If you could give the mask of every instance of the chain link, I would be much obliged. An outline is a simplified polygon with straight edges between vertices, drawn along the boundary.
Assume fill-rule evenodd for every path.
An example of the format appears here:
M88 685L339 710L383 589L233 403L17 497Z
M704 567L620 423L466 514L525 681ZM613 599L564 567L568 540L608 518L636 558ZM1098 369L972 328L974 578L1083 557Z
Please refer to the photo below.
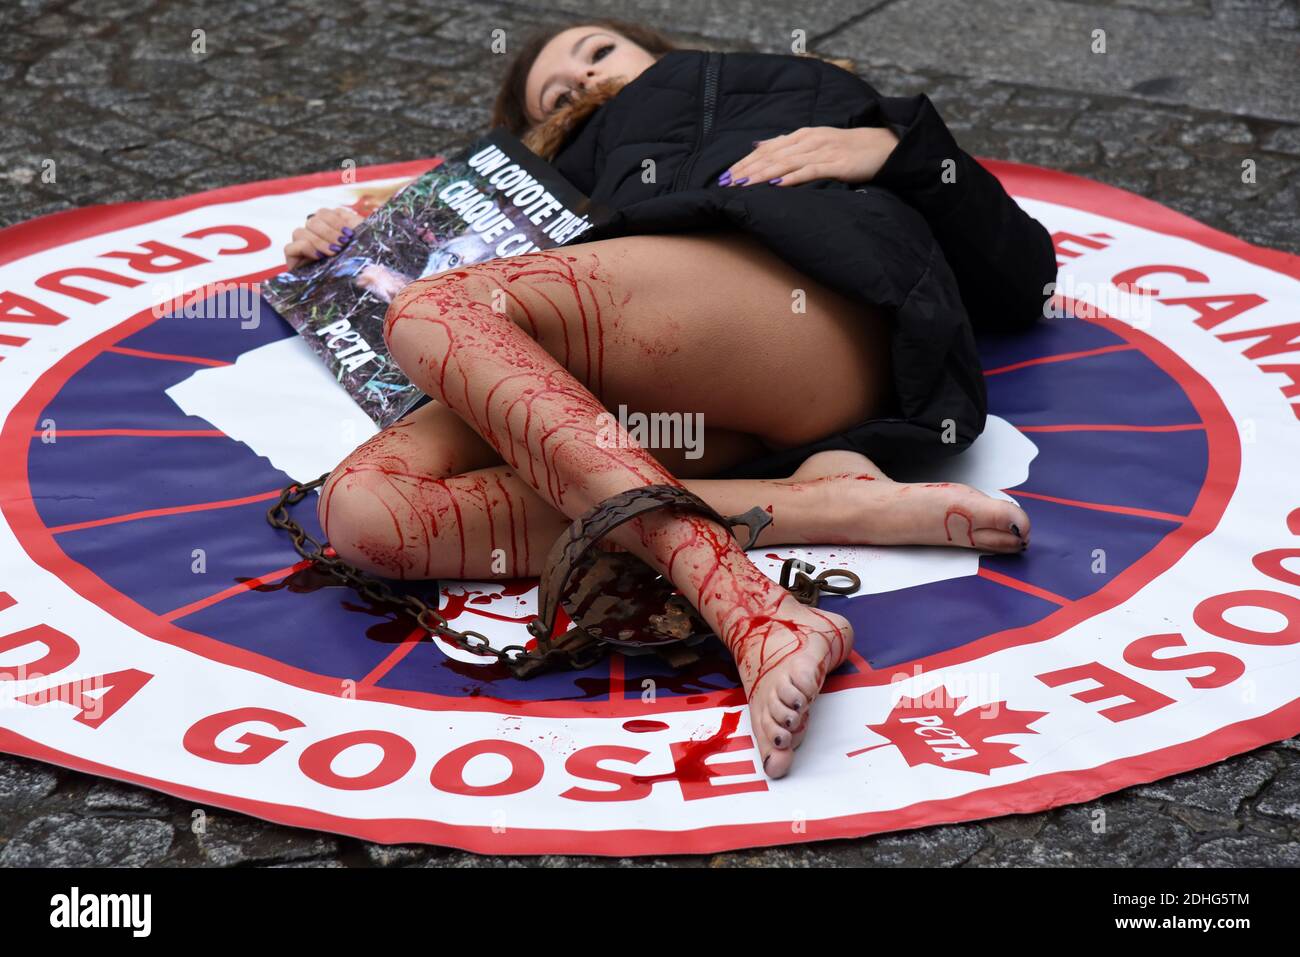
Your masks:
M309 483L294 483L285 487L267 514L268 524L289 533L295 552L319 570L323 570L376 604L391 607L410 614L419 626L432 635L443 637L462 650L480 655L491 655L517 678L529 678L560 662L575 670L585 670L598 662L609 652L609 646L576 627L557 639L539 638L535 649L518 644L495 648L487 636L472 630L458 631L433 607L417 596L400 594L381 579L354 566L340 558L328 544L319 542L294 520L289 511L322 485L330 477L328 472ZM783 565L781 583L803 604L816 605L821 592L849 595L861 585L857 576L844 569L829 569L813 579L807 573L816 570L812 565L791 558ZM849 585L834 585L830 581L834 576L849 579Z

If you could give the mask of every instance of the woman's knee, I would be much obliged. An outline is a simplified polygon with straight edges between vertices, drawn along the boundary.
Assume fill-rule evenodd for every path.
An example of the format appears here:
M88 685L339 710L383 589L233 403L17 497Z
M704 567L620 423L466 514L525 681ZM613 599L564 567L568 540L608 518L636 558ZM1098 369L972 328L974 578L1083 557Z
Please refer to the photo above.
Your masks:
M429 336L428 331L437 328L446 310L446 296L440 289L450 284L442 275L414 281L402 288L389 304L383 324L384 340L390 354L402 369L410 373L412 368L408 363L417 359L419 353L426 353L441 336Z
M387 524L391 529L395 522L385 499L391 494L391 477L379 468L368 464L350 465L346 462L333 472L322 487L318 502L318 517L323 530L336 550L348 549L366 533Z
M480 267L472 266L414 281L402 289L388 306L383 327L385 342L393 359L409 375L418 364L440 361L456 341L473 335L494 334L502 323L514 323L511 297L502 291L499 279Z

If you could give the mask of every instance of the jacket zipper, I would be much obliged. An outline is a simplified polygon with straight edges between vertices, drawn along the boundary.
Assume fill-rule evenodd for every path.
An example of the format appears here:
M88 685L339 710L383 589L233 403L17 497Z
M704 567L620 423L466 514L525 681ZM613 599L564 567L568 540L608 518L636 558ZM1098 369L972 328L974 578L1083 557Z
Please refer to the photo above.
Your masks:
M697 139L691 155L679 168L672 185L672 191L679 190L683 182L687 180L704 142L710 134L715 116L721 55L717 50L708 53L704 71L703 83L702 114Z

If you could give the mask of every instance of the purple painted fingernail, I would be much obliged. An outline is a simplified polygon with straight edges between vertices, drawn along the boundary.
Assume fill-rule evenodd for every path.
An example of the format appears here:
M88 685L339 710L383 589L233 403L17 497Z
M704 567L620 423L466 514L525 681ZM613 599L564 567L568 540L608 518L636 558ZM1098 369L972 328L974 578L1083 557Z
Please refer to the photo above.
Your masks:
M341 231L343 235L347 237L349 240L354 236L354 232L351 228L345 227Z
M730 170L726 171L718 177L718 184L725 186L730 182L731 176Z
M774 185L778 184L782 181L782 177L778 177L768 180L769 184Z
M324 251L318 251L316 257L317 261L318 260L326 258Z
M341 251L342 247L336 243L334 244L330 244L330 250L336 253Z
M737 186L741 186L745 184L749 181L748 177L743 177L734 181L731 185Z

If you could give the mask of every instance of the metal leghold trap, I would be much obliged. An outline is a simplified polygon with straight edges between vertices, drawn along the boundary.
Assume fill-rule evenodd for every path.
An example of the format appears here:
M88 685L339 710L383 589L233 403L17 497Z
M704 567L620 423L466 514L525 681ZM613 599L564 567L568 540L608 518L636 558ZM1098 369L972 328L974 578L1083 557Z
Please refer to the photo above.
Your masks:
M643 486L609 497L575 520L549 551L539 585L538 616L526 626L536 643L532 649L518 644L495 649L484 634L453 629L437 611L417 596L399 594L383 580L346 563L326 545L314 540L287 511L328 480L328 472L311 483L287 486L267 515L270 525L289 531L298 554L373 601L411 614L420 626L465 650L482 655L493 655L518 678L530 678L558 662L576 670L591 667L613 647L625 654L657 653L675 667L688 665L699 657L691 647L712 635L712 631L675 586L634 554L598 548L599 542L612 530L649 512L670 507L696 513L729 529L744 525L750 534L745 548L753 548L761 531L771 522L771 516L758 506L740 515L723 517L685 488L665 485ZM858 576L845 569L830 569L813 578L814 566L791 558L783 566L780 582L803 604L816 605L822 593L853 594L861 586ZM559 608L573 625L560 636L555 635Z

